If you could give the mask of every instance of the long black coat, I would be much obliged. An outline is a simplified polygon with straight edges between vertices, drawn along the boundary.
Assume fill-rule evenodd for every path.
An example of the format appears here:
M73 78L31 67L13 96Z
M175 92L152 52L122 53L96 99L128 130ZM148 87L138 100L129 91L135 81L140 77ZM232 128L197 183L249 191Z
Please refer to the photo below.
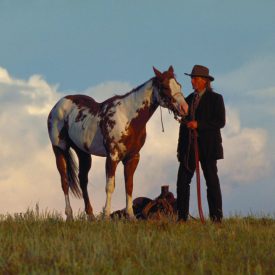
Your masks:
M199 154L201 160L205 160L214 159L214 160L221 159L225 156L223 154L222 139L220 129L224 127L225 123L225 110L224 103L222 95L216 93L211 90L206 90L206 91L201 98L199 104L195 113L195 119L198 123L198 134ZM183 122L180 127L177 152L179 161L184 161L188 150L189 138L190 131ZM193 100L194 94L195 93L191 93L186 99L187 102L190 108ZM190 117L187 118L190 120Z

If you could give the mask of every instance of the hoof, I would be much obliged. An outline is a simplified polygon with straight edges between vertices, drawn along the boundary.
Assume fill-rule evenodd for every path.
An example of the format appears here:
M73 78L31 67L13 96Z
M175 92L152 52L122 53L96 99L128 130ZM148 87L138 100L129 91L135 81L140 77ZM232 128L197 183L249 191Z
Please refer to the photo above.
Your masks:
M111 219L110 215L103 215L102 218L104 221L110 221Z
M108 221L111 219L111 216L109 211L107 211L103 210L102 219Z
M135 215L131 214L133 215L127 214L126 215L126 219L129 221L137 221L137 217L136 219Z
M66 219L66 223L67 222L73 221L73 216L72 215L68 215Z
M92 222L96 220L95 216L92 214L88 215L87 216L87 220L90 222Z

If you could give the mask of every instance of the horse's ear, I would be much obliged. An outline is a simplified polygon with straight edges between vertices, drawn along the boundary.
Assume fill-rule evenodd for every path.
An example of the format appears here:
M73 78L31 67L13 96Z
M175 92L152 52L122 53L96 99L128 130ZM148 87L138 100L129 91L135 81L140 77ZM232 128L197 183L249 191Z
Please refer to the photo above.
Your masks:
M161 79L162 77L162 73L159 71L153 66L153 69L155 74L157 78Z
M171 65L168 70L168 71L170 74L174 74L174 70L172 65Z

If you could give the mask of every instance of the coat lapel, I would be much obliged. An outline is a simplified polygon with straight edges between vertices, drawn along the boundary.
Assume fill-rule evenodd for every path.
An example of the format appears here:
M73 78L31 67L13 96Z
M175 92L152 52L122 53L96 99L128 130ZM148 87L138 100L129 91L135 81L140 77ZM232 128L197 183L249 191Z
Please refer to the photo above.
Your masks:
M209 94L210 92L206 90L206 91L202 96L200 100L199 104L196 111L196 115L199 116L202 114L200 113L204 113L205 110L204 110L206 106L209 99Z

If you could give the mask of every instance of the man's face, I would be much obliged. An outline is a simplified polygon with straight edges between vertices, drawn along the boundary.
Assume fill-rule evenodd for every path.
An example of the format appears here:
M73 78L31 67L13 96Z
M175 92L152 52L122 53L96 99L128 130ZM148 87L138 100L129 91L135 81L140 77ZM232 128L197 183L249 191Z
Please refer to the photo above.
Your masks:
M192 85L193 89L199 92L204 90L206 88L207 80L207 79L200 77L192 77L191 80Z

